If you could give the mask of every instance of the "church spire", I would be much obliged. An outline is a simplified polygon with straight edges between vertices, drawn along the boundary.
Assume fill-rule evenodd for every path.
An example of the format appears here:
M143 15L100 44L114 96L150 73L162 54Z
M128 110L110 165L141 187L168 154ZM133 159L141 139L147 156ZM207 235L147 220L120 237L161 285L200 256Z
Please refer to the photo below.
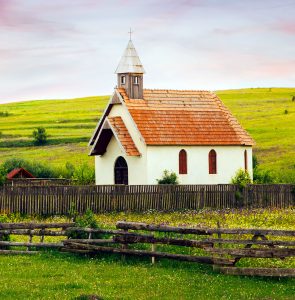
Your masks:
M130 31L130 39L117 68L115 72L117 75L118 83L118 87L125 88L127 94L129 98L134 99L143 99L143 75L145 71L135 48L131 39L131 29Z
M125 73L140 73L144 75L145 71L135 48L131 39L130 39L126 48L122 56L118 66L115 72L116 74Z

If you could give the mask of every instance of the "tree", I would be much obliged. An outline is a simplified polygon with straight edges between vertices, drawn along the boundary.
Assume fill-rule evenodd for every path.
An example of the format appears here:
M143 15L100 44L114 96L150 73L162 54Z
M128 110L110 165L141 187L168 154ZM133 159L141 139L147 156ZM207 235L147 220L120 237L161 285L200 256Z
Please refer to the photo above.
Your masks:
M33 131L33 137L35 145L41 145L46 143L47 141L47 136L46 129L43 127L38 127L37 129Z

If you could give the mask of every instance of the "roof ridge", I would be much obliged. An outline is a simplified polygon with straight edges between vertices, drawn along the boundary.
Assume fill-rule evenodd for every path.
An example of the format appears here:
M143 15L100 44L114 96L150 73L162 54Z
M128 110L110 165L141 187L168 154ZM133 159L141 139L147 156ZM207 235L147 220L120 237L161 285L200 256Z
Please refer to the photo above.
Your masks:
M176 89L163 89L165 88L161 89L146 89L146 88L142 90L147 91L171 91L186 92L205 92L212 93L212 91L208 90L197 90L199 89L192 90Z
M245 135L248 139L252 140L251 136L248 133L241 125L239 122L232 114L229 110L224 104L218 96L213 92L211 92L213 99L217 104L220 109L224 114L230 125L234 131L237 137L241 143L245 142ZM242 132L243 136L242 138L241 134Z

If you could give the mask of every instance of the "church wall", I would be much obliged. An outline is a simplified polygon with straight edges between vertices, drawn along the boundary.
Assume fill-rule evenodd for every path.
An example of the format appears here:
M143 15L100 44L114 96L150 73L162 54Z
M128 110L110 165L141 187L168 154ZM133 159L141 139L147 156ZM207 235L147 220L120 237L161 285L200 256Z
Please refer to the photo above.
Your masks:
M95 156L95 168L96 184L99 185L110 184L114 184L114 167L116 159L120 156L124 157L127 163L128 167L128 180L130 185L142 184L146 184L146 175L145 158L143 157L126 156L123 150L119 145L115 137L113 136L108 146L105 154L101 156Z
M184 147L178 146L147 146L147 184L155 184L158 182L155 180L161 178L165 169L175 172L178 176L181 184L228 184L239 168L244 169L244 150L247 150L248 158L248 170L252 178L252 148L243 146L188 146ZM182 149L186 150L187 154L187 164L188 174L179 174L179 151ZM209 165L208 154L211 149L215 150L217 154L217 174L209 174Z

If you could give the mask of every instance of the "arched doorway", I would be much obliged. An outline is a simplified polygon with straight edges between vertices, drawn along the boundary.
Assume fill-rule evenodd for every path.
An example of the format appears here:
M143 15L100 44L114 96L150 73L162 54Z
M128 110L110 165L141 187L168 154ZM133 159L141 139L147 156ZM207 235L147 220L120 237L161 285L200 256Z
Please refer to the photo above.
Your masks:
M115 184L121 184L128 185L128 166L126 161L122 156L118 157L115 163L114 170L115 180Z

